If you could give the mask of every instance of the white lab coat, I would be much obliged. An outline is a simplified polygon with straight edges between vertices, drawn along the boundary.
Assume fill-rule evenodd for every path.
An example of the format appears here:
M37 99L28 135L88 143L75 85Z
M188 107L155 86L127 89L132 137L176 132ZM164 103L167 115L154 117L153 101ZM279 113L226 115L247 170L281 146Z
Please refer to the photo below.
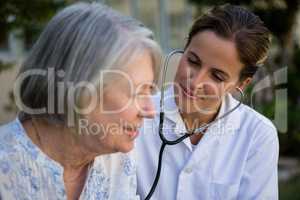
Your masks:
M276 128L273 125L269 120L246 105L241 105L238 109L222 120L210 127L195 148L192 148L189 138L174 146L167 146L164 153L160 180L152 199L156 200L230 200L234 199L245 200L274 200L278 199L278 188L277 167L279 150L279 146ZM141 134L136 143L138 186L138 193L143 200L149 191L154 179L157 167L159 150L161 145L161 141L158 134L159 114L157 114L154 119L145 119ZM165 93L165 110L167 110L164 122L164 133L166 137L174 139L181 133L186 132L186 128L178 111L173 97L174 92L171 86ZM223 101L218 116L220 116L235 106L238 102L231 95L227 95ZM159 102L160 94L153 97L157 111L159 111Z

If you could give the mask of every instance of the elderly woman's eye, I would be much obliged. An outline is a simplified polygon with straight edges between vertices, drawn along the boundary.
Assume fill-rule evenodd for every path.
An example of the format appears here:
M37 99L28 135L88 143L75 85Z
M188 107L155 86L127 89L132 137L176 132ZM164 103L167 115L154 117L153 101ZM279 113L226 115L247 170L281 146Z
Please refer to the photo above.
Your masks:
M157 93L157 89L153 84L150 88L150 94L152 94L153 95Z
M145 84L139 89L138 93L142 95L151 95L155 93L156 92L156 88L154 83L148 84L149 83Z
M151 83L153 84L149 84L147 88L147 92L152 95L156 93L157 91L157 86L156 88L155 83Z

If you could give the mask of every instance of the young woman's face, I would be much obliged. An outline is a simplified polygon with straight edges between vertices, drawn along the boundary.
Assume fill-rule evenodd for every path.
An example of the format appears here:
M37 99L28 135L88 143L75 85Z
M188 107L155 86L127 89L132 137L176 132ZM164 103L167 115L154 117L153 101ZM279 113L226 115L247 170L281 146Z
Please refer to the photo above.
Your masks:
M132 59L127 65L122 68L122 71L113 71L114 74L112 80L110 80L104 88L103 95L100 95L100 105L92 112L87 117L88 128L84 132L89 131L91 137L84 137L87 139L86 144L94 151L103 151L103 148L107 153L118 152L129 152L134 146L134 140L138 135L138 128L141 126L143 118L150 118L154 116L154 107L151 100L151 94L153 86L154 75L153 68L153 63L149 52L145 51Z
M182 112L187 113L203 112L201 113L215 113L217 110L220 104L222 96L228 92L235 90L235 87L240 86L239 78L240 72L244 66L239 60L237 51L234 42L229 40L224 39L218 36L213 31L203 31L195 35L186 49L180 61L175 80L175 86L176 102Z

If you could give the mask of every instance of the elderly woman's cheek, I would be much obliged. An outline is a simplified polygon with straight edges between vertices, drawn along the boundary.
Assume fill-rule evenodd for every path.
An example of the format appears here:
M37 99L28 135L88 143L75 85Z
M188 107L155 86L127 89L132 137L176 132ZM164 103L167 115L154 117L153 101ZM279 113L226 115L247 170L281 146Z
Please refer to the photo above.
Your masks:
M132 103L132 99L126 94L124 92L117 90L111 90L107 92L109 94L105 94L103 100L103 105L104 111L110 111L114 113L118 113L121 112L126 109Z
M124 123L129 123L126 125L139 125L141 120L138 116L139 112L139 109L137 105L136 105L133 100L121 113L120 111L119 118L120 120L121 118Z

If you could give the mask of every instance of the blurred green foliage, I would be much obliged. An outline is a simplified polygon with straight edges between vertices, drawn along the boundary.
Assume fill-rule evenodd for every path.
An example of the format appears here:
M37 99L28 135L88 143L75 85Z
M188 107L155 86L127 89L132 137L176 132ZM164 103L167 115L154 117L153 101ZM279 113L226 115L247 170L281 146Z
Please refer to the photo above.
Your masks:
M6 31L16 27L26 29L34 29L35 27L39 27L43 26L45 22L49 20L50 16L51 18L57 10L67 4L64 2L66 1L50 0L2 0L0 2L0 21L1 31Z
M0 37L5 38L9 31L16 29L22 30L22 35L20 35L30 41L25 41L29 44L32 44L37 38L42 29L47 21L56 13L58 9L66 5L66 1L56 0L1 0L0 3ZM0 70L6 66L2 64L4 63L0 63Z
M296 177L287 182L283 183L280 183L279 188L280 186L279 199L282 200L300 200L300 194L299 190L300 186L300 176Z
M48 20L57 12L57 10L65 6L67 1L61 0L0 0L0 42L3 42L8 39L9 32L16 30L23 30L17 35L25 40L25 48L28 50L37 38L40 33ZM8 97L11 102L4 106L4 110L11 112L16 112L16 107L13 96L11 91ZM6 61L0 60L0 73L5 70L11 69L16 64L15 61Z

